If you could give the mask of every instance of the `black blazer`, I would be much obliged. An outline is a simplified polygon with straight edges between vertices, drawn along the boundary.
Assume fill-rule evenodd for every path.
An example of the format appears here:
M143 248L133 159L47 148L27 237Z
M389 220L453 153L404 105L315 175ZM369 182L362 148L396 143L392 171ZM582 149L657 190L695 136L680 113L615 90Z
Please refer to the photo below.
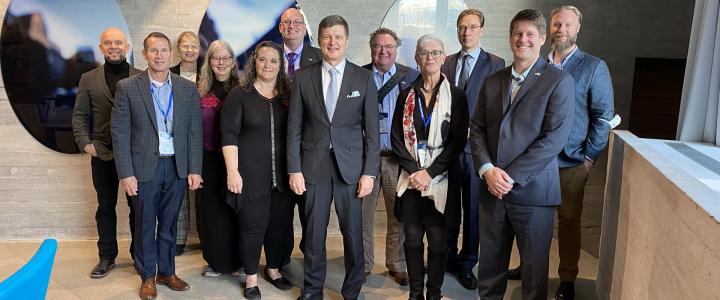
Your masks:
M369 71L347 61L333 118L331 122L327 115L322 86L322 61L299 70L293 83L292 94L289 106L287 148L289 173L302 172L307 183L316 183L331 176L332 162L328 160L331 142L334 150L336 161L344 181L348 184L354 184L358 182L361 175L377 176L379 169L379 129L377 91L372 75Z
M201 69L202 67L200 58L198 58L197 67L196 73L197 71L196 79L195 83L197 83L199 81L201 73ZM180 63L170 68L169 67L170 72L171 72L177 75L180 75Z
M315 63L322 61L322 55L320 49L314 47L308 44L304 44L300 59L300 68L302 68Z
M414 81L419 77L420 73L416 70L402 64L396 63L396 72L399 72L401 70L407 70L407 72L403 79L399 83L399 90L401 91L411 86ZM366 69L372 72L373 71L373 67L372 63L362 66ZM382 87L381 86L377 86L378 90Z
M112 141L110 127L110 120L114 99L107 86L105 75L104 64L83 74L80 79L72 117L73 132L75 137L75 141L81 152L86 145L92 143L94 146L99 159L106 161L113 160ZM143 72L131 66L129 67L129 76ZM92 127L89 125L92 120Z

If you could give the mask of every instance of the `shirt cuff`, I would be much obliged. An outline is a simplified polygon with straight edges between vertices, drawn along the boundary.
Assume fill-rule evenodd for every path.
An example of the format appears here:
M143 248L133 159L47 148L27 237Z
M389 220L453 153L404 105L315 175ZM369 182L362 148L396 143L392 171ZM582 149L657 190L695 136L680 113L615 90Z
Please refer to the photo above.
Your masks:
M478 170L478 174L484 181L484 177L483 176L485 172L495 167L494 166L492 163L486 163L481 166L482 167Z

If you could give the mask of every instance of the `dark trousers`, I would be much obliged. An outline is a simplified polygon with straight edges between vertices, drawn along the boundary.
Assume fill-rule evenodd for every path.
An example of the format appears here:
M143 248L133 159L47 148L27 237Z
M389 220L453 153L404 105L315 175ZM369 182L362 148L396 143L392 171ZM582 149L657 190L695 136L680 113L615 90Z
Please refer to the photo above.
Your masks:
M315 180L315 184L306 184L306 199L305 207L306 225L304 229L304 286L303 297L311 299L323 299L323 290L327 268L326 243L327 230L330 213L330 208L334 197L336 211L341 232L343 236L345 275L341 292L344 299L357 299L362 286L364 266L362 235L362 206L361 199L356 197L358 184L348 184L344 182L335 161L334 153L330 152L328 157L332 162L332 177L321 180Z
M425 285L427 289L428 298L438 298L441 294L441 289L444 279L448 246L447 245L447 229L445 224L435 224L431 225L415 224L409 224L405 223L404 228L405 236L404 247L407 266L410 283L410 299L423 299L423 290ZM423 238L427 234L428 246L428 277L426 285L423 283L424 277L424 250Z
M227 185L224 159L220 151L204 150L203 155L203 167L202 171L203 187L196 191L196 211L198 235L200 239L203 258L214 271L222 273L229 273L238 270L241 266L239 244L239 235L237 215L233 209L226 201Z
M531 206L511 204L488 195L480 202L480 235L480 244L478 275L478 292L481 299L503 299L507 286L507 270L510 259L513 240L516 236L522 264L522 299L547 299L548 271L549 252L552 238L555 206Z
M459 271L470 270L478 263L479 239L479 215L480 179L474 167L471 154L462 151L457 161L460 177L462 213L462 229L463 235L462 248L458 254L457 244L460 231L460 226L453 226L448 229L448 265L452 268L457 267Z
M96 157L91 157L91 168L93 184L97 194L98 206L95 217L98 234L98 255L102 258L115 259L118 255L117 232L117 223L116 208L118 196L118 186L119 182L114 160L104 161ZM134 218L135 216L131 198L126 195L127 202L129 207L129 222L131 238L129 253L134 260L134 254L133 250L134 242Z
M291 214L291 221L286 230L290 232L289 236L285 237L284 249L283 252L282 257L288 257L281 262L281 267L289 263L290 262L290 258L294 249L294 225L292 220L294 217L294 211L292 216ZM292 208L293 211L296 204L298 208L298 214L301 225L301 228L305 228L306 221L304 209L305 205L305 195L298 195L291 191L289 192L293 207ZM300 251L304 253L304 244L305 242L304 235L301 235L301 239L299 243L299 247Z
M135 222L136 233L135 254L135 264L138 268L143 281L154 277L158 274L163 275L175 275L174 259L176 250L175 243L177 218L187 184L187 180L178 177L174 158L159 158L157 164L155 173L151 181L138 183L138 195L133 198L133 205L136 211Z
M293 208L294 204L287 194L274 190L269 194L248 200L240 209L238 218L240 226L241 247L240 251L246 274L253 275L257 274L261 248L264 244L267 266L271 268L276 269L280 267L284 259L290 259L285 257L286 237L292 232L288 231L287 224L292 222Z

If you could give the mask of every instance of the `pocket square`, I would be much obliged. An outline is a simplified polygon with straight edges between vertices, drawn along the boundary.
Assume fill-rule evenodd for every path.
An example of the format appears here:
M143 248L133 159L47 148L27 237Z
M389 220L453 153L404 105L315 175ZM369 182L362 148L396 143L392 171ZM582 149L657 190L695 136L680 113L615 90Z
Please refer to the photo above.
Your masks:
M360 95L359 91L356 90L356 91L351 92L351 94L347 95L346 98L355 98L360 96Z

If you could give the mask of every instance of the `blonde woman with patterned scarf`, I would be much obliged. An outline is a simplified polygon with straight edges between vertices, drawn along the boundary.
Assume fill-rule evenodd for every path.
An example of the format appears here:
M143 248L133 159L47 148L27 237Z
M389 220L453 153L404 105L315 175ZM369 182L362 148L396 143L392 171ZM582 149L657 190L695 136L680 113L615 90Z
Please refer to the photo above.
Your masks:
M463 91L450 84L440 70L445 58L443 42L436 36L426 35L418 39L415 58L422 74L409 88L402 91L398 97L391 133L393 149L398 159L401 170L397 188L398 199L395 206L395 214L404 225L405 237L404 246L408 272L410 279L410 292L409 299L426 299L423 295L424 285L423 281L424 250L423 239L426 235L428 242L428 262L427 299L440 299L443 280L446 266L447 248L447 232L448 224L460 223L459 185L455 170L451 169L467 141L468 119L467 99Z

